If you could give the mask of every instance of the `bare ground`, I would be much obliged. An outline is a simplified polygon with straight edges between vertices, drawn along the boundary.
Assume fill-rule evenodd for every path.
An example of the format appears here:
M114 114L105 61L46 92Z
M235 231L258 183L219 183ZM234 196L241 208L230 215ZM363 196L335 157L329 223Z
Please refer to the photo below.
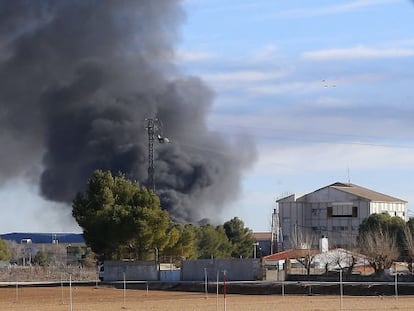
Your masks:
M307 310L311 311L334 310L344 310L414 310L414 296L404 296L396 298L391 296L381 297L377 296L363 297L347 296L343 297L342 304L339 296L306 296L288 295L283 297L279 295L227 295L225 301L222 293L218 296L210 292L207 297L204 293L196 293L165 291L126 290L103 286L96 287L92 286L74 286L71 291L69 287L21 287L17 288L9 287L0 288L0 310L37 310L48 311L73 310L92 311L135 310L167 310L171 311L196 310L224 310L224 305L226 301L226 309L239 311L254 310Z

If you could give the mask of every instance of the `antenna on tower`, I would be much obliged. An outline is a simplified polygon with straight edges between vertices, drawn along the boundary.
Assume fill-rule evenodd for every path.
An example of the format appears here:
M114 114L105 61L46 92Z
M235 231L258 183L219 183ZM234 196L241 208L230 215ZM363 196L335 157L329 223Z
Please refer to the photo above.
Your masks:
M162 135L162 125L161 121L157 118L147 118L144 120L148 122L146 127L148 136L148 186L155 194L155 181L154 174L155 170L154 165L154 146L155 137L156 133L158 142L162 144L170 142L168 138Z
M347 172L347 178L349 185L351 183L350 176L350 170L348 165Z

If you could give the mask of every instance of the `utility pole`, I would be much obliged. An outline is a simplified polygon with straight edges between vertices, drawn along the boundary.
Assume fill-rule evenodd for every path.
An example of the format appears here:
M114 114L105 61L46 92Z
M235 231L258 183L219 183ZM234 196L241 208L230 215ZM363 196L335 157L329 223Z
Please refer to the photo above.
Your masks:
M146 128L148 136L148 186L155 194L155 181L154 174L155 170L154 165L154 146L155 136L157 133L157 138L159 143L163 144L164 143L168 143L170 142L168 138L162 136L162 126L160 120L157 118L146 118L147 124Z

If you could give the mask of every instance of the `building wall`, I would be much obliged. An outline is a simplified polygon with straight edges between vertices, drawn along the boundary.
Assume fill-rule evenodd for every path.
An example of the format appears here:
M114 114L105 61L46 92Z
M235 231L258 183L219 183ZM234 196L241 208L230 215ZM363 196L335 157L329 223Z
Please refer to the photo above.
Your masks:
M219 280L223 281L223 272L226 271L226 279L229 281L253 281L260 278L260 259L202 259L198 260L186 260L182 261L181 280L184 281L205 281L205 275L207 275L208 280L217 281L217 272L219 275Z
M304 211L305 213L304 203L300 202L279 202L279 219L281 223L281 228L282 248L286 249L285 245L290 245L290 239L295 233L298 228L302 228L306 225L305 216Z
M369 214L369 201L352 198L340 196L340 200L345 199L350 201L337 201L318 203L309 203L306 207L310 215L306 222L314 233L320 236L327 236L331 242L331 246L338 247L350 247L355 243L358 232L359 226L362 222Z
M125 274L125 281L158 281L158 265L153 261L105 261L104 264L103 280L108 282L115 281L122 281L124 278L124 272Z
M302 197L297 199L297 201L310 203L329 202L348 202L356 199L357 197L353 195L330 187L326 187L316 191L308 194Z
M402 202L395 202L391 203L387 202L371 202L370 205L370 209L371 213L381 213L386 212L391 216L396 216L400 217L406 221L408 220L407 210L406 203Z

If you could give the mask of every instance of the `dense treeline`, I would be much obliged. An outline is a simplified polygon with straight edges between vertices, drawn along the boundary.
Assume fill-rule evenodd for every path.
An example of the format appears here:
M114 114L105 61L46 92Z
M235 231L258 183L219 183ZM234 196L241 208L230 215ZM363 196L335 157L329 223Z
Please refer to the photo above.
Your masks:
M92 252L82 253L82 262L90 262L94 254L101 259L119 259L148 260L163 256L191 259L218 258L248 258L252 256L255 241L251 230L245 227L243 221L236 217L220 225L205 224L201 225L176 223L171 218L168 212L162 209L158 196L143 186L121 174L114 176L109 172L97 170L90 178L85 191L78 194L73 202L72 214L82 229L85 241ZM398 217L384 213L370 215L360 225L358 238L348 246L348 250L366 255L370 264L378 275L391 267L394 261L408 261L410 271L413 271L414 251L414 219L412 218L407 222ZM318 238L311 232L297 232L298 236L292 237L293 247L313 247ZM0 239L0 260L8 260L12 257L6 242ZM33 259L34 263L44 266L49 261L46 253L39 252ZM311 258L305 258L304 265L309 271L312 262ZM349 272L357 260L352 257Z
M252 256L252 247L254 240L252 231L244 227L244 223L236 217L226 222L222 225L214 226L210 224L199 226L191 224L182 224L173 222L168 212L162 209L158 196L144 187L120 174L113 176L110 172L97 170L93 173L87 185L86 191L77 195L73 203L72 213L76 220L83 230L85 240L88 246L99 256L103 259L151 259L158 254L191 258L226 258L230 257L243 258Z
M414 260L414 245L413 241L414 227L414 219L412 218L406 223L402 218L395 216L391 216L387 213L373 214L363 220L359 228L359 235L357 241L357 246L359 251L368 257L370 264L378 275L386 269L389 269L394 261L401 261L408 262L410 271L412 271L412 264Z

